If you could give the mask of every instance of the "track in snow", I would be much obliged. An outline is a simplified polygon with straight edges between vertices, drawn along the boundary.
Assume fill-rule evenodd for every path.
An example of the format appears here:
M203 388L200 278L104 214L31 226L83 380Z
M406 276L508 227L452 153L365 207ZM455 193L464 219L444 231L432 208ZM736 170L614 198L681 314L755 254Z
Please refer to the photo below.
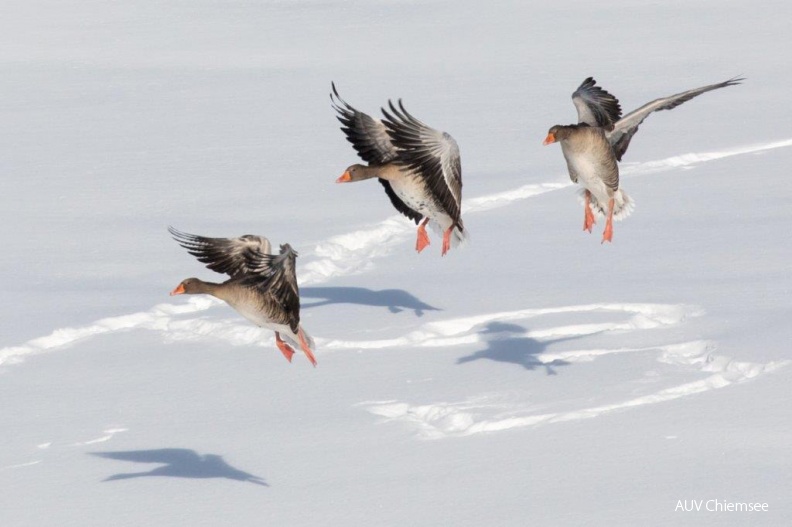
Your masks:
M366 403L366 407L372 414L419 425L422 437L448 437L587 418L622 409L665 401L745 381L789 363L787 362L760 364L738 362L712 354L714 343L694 341L659 345L649 350L659 354L658 360L698 369L710 375L704 379L661 390L655 393L617 403L557 413L525 414L524 410L468 401L449 403L432 402L417 406L395 401ZM0 347L0 366L22 362L26 356L58 350L97 336L139 329L161 332L167 340L222 339L233 345L271 346L270 339L262 339L261 330L244 323L235 315L228 319L210 319L191 316L220 304L212 298L192 297L178 304L159 304L144 312L102 319L83 327L59 329L18 346ZM481 341L484 337L476 329L486 322L516 320L549 313L591 311L595 310L632 314L629 320L560 327L525 333L526 337L540 340L551 336L582 335L618 330L636 331L661 325L678 324L687 316L696 316L699 312L690 307L643 304L605 304L592 306L570 306L487 314L472 317L433 322L397 339L373 341L316 340L321 350L376 349L400 346L450 346ZM374 268L373 261L389 254L413 235L413 225L396 215L370 228L334 237L317 245L312 258L301 270L301 285L324 283L336 277L362 273ZM724 151L681 155L657 161L623 165L624 176L636 176L689 167L709 161L792 146L791 139L762 145L746 146ZM565 182L525 185L513 190L465 200L464 213L471 214L488 211L572 185ZM644 349L620 349L616 348L537 355L536 359L545 365L560 360L568 362L589 361L606 354L648 351Z
M530 356L532 364L545 365L551 373L553 365L594 361L606 355L632 353L656 354L656 361L677 366L682 369L707 374L703 379L667 387L651 393L605 404L556 412L536 412L524 403L513 403L503 394L487 392L454 402L440 401L412 404L395 400L362 402L358 405L389 422L394 421L416 427L419 437L426 439L457 437L591 418L617 411L668 401L750 380L760 375L789 365L792 361L777 361L764 364L735 361L715 353L716 343L708 341L697 340L646 347L618 347L539 353ZM540 344L557 339L612 332L626 333L679 325L687 318L702 316L704 312L694 306L654 304L602 304L598 305L567 306L553 309L532 309L431 323L404 337L390 341L350 342L326 342L327 347L378 349L395 346L413 346L439 347L487 341L487 334L479 330L482 326L495 320L522 320L552 313L591 313L597 311L632 314L627 320L560 326L518 333L511 329L509 339L529 338Z
M223 320L209 321L196 318L186 319L180 316L201 312L219 304L217 300L201 297L192 297L178 304L158 304L147 311L102 319L83 327L57 329L48 335L33 339L21 345L0 348L0 366L21 362L26 356L61 349L83 340L96 336L138 329L161 331L175 339L181 339L191 335L195 338L210 335L227 340L233 344L263 344L257 339L260 329ZM313 252L313 259L303 266L299 279L302 286L326 282L336 277L363 273L374 268L373 260L386 256L412 236L414 229L411 223L398 216L393 216L370 228L332 237L316 246ZM680 168L689 168L704 162L792 146L792 138L765 144L744 146L722 151L686 154L655 161L622 165L622 174L629 176L645 175ZM569 181L562 183L528 184L513 190L467 199L464 208L465 215L484 212L574 185Z

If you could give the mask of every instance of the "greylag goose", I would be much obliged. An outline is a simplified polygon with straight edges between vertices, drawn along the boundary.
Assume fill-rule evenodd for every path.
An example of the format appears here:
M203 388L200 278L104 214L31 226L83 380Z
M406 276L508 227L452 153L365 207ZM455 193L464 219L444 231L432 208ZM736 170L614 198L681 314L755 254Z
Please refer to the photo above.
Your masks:
M310 362L316 367L313 340L300 325L300 301L295 269L296 253L289 244L280 245L280 255L269 254L272 247L268 239L262 236L246 235L235 238L212 238L183 233L169 226L169 231L177 242L211 270L229 275L229 279L222 283L205 282L197 278L189 278L182 281L170 294L208 294L226 302L239 313L257 326L272 329L275 333L277 346L290 363L295 352L292 346L302 348Z
M578 113L578 125L556 125L551 127L543 144L547 145L556 142L560 142L571 180L576 183L580 182L584 189L584 230L591 232L595 220L592 208L600 215L606 215L607 219L602 241L612 242L614 217L620 219L627 216L632 206L632 201L619 187L619 172L617 162L621 160L640 124L653 112L672 109L693 98L708 91L739 84L742 78L734 78L720 83L704 86L652 101L622 117L618 99L597 85L593 77L588 77L571 96Z
M431 128L408 113L399 99L397 107L389 100L389 111L382 109L385 119L379 120L357 110L344 101L332 83L331 101L346 137L367 165L355 164L348 167L337 183L356 182L376 177L382 185L393 206L401 213L418 225L416 250L420 253L430 242L426 229L427 223L443 232L442 256L453 246L465 240L466 234L461 217L461 200L462 178L460 154L457 143L449 134Z

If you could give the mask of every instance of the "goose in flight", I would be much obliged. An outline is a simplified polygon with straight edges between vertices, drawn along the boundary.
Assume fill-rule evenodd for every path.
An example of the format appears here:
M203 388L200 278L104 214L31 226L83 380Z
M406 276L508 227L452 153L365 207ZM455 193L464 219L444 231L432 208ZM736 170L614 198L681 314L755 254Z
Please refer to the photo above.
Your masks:
M206 282L197 278L189 278L182 281L170 294L208 294L226 302L239 313L257 326L274 330L277 347L290 363L295 352L293 348L300 347L312 364L316 366L314 341L300 325L300 301L295 268L297 253L289 244L280 245L280 255L270 254L271 244L264 236L246 235L235 238L211 238L185 233L169 227L169 231L177 242L211 270L229 275L229 279L221 283Z
M597 85L595 80L589 76L571 96L578 113L578 123L571 125L556 125L551 127L543 144L560 143L571 180L582 185L585 211L584 229L590 233L595 222L594 212L607 217L602 242L611 242L613 234L613 219L620 219L628 215L633 205L632 201L620 187L618 165L642 122L653 112L672 109L706 92L738 84L745 79L737 78L689 90L673 95L657 99L646 104L622 117L622 112L618 99Z
M420 253L430 242L426 229L427 223L443 232L442 252L443 256L454 246L465 240L466 234L461 217L461 201L462 175L459 148L456 142L449 134L431 128L407 112L400 99L397 105L389 101L389 110L381 109L385 119L377 119L357 110L343 100L333 84L331 100L345 135L365 164L355 164L348 167L342 176L337 179L338 184L377 178L395 208L418 225L416 250Z

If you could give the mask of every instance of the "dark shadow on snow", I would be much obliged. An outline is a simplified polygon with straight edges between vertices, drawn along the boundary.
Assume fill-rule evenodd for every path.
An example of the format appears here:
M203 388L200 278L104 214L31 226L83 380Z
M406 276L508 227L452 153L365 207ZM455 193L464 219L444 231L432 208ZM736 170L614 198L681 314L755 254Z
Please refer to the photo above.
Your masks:
M556 360L546 364L536 357L545 351L550 344L578 338L578 336L566 337L544 341L540 341L524 336L513 336L525 334L526 329L520 325L495 321L486 325L481 332L487 342L487 348L476 352L470 355L457 359L457 365L483 359L516 364L529 370L533 370L541 367L545 369L548 375L557 375L554 367L569 365L568 361Z
M300 287L301 308L310 308L333 304L354 304L379 307L387 307L391 313L398 313L406 309L414 311L416 316L423 316L424 311L439 311L439 309L425 303L406 291L398 289L374 290L358 287ZM307 302L306 299L319 299L319 301Z
M91 455L109 459L139 463L153 463L161 465L149 471L113 474L103 481L110 481L142 477L157 476L189 478L222 478L251 483L264 486L269 486L263 479L235 468L226 463L221 456L212 454L200 455L193 450L176 448L163 449L109 452L92 452Z

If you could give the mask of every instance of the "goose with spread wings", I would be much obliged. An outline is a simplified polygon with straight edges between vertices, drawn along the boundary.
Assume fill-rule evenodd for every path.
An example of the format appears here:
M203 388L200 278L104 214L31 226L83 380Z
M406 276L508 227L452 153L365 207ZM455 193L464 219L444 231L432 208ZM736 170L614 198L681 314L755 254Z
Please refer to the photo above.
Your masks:
M389 101L389 110L381 109L385 119L376 119L356 109L341 99L333 83L331 100L345 135L365 164L350 165L337 180L338 184L377 178L395 208L418 225L416 249L420 253L430 242L426 229L427 223L443 232L442 255L466 239L467 234L461 218L462 173L459 146L449 134L431 128L407 112L400 99L397 104Z
M544 144L560 142L571 180L582 185L585 211L584 230L591 231L595 221L594 212L607 218L602 242L613 240L613 219L623 219L632 210L633 202L619 186L619 172L618 165L642 122L653 112L672 109L706 92L738 84L745 79L737 78L689 90L650 102L622 117L622 112L618 99L597 85L595 80L589 76L571 96L578 113L578 123L573 125L556 125L550 128Z
M184 279L170 294L208 294L226 302L239 313L257 326L272 329L275 333L277 347L290 363L295 352L293 348L300 347L312 364L316 366L314 341L300 325L300 301L295 267L297 252L288 244L280 245L280 255L270 254L271 244L264 236L246 235L235 238L212 238L185 233L169 227L169 232L178 243L211 270L229 275L229 279L222 283L206 282L197 278Z

